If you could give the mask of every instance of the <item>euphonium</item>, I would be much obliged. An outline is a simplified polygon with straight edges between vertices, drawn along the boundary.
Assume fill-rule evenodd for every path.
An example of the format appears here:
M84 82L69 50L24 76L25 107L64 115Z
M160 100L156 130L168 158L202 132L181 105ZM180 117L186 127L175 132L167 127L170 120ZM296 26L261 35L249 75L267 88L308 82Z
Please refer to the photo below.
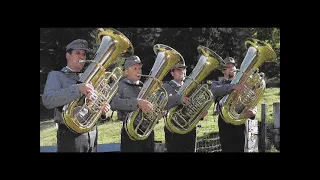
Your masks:
M184 63L183 56L174 49L166 45L161 44L157 44L152 48L157 56L153 66L150 72L147 76L148 77L139 93L138 98L145 99L151 102L153 106L153 111L148 113L144 112L139 108L135 111L128 114L127 119L125 125L125 129L129 136L133 140L144 140L149 136L152 131L158 120L162 118L164 113L164 109L167 104L168 100L168 95L166 91L162 86L162 81L163 79L175 64L180 63Z
M102 114L101 110L103 106L111 101L117 91L119 81L122 76L122 69L118 67L113 68L112 72L108 71L107 69L118 64L123 59L132 55L134 52L133 46L127 37L119 31L110 28L106 29L98 28L99 32L95 38L100 45L94 57L94 60L83 60L83 62L92 62L87 68L81 77L79 82L90 83L94 86L94 91L90 99L86 98L84 95L68 104L64 106L62 114L63 115L63 119L67 127L73 131L79 133L84 133L90 131L94 126Z
M246 55L235 77L231 82L231 84L243 84L245 87L243 91L239 93L235 91L228 95L223 97L220 101L221 111L220 110L221 115L226 122L232 124L237 125L241 125L247 120L246 115L247 110L255 108L262 96L265 90L266 86L264 78L264 73L259 71L258 67L259 67L265 62L270 62L276 60L276 55L273 49L266 43L262 41L255 39L251 38L245 41L245 45L248 50Z
M185 134L191 131L195 127L202 117L202 112L206 111L210 108L214 101L213 95L207 84L201 84L204 79L216 68L222 68L225 66L222 58L217 54L213 51L206 47L200 45L197 49L200 54L199 59L197 64L191 73L186 79L184 83L177 93L178 95L186 96L190 98L190 105L179 105L174 107L169 110L167 119L165 117L165 124L169 131L179 134Z

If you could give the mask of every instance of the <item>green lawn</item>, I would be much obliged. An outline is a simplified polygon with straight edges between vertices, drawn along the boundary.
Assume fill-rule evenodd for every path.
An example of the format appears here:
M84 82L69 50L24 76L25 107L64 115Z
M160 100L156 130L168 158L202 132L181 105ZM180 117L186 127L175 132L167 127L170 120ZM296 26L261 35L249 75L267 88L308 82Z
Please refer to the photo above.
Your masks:
M98 144L116 143L120 143L120 131L122 124L122 122L117 121L117 115L115 111L112 118L114 120L98 125L99 134L98 135ZM258 105L258 110L257 119L260 120L261 118L261 104L267 104L267 122L273 122L273 102L280 102L280 88L268 88L260 101ZM44 122L40 122L40 146L56 146L56 128L55 124L52 119ZM205 134L219 131L217 124L217 116L212 115L213 108L210 108L207 115L204 120L199 122L200 127L197 136L198 137L205 135ZM155 140L164 142L164 134L163 129L164 123L162 118L155 128Z

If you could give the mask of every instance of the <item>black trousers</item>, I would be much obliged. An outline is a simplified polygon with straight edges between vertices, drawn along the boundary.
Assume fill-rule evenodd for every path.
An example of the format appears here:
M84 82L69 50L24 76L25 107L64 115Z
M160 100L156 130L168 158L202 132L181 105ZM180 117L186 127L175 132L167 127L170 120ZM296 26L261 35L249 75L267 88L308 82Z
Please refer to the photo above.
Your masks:
M121 132L121 147L120 145L121 152L153 152L155 151L154 138L154 131L152 131L148 137L144 140L131 140L126 131L124 127L122 127Z
M87 133L79 134L73 132L66 126L62 124L59 124L57 134L57 151L60 152L97 152L97 143L98 135L97 126L94 127L91 131Z
M166 144L167 152L195 152L196 144L196 128L185 134L181 134L171 133L165 126L164 128L165 136L165 140Z
M225 122L219 114L218 122L219 130L220 141L222 150L222 152L244 152L245 140L245 124L239 125L233 125Z

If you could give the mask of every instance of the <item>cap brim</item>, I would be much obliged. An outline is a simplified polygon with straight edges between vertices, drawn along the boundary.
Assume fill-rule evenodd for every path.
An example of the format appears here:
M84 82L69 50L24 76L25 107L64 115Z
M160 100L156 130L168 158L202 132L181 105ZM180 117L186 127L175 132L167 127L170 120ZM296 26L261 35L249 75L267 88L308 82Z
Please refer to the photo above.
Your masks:
M186 69L188 67L186 66L178 66L180 67L175 67L170 70L180 69L178 68Z
M84 48L79 48L76 50L83 50L88 51L90 49Z
M67 51L71 49L74 50L82 50L89 51L89 49L85 48L79 48L75 49L70 48L68 49L65 50Z
M144 64L140 63L135 63L133 64L128 66L124 66L124 69L126 69L134 65L139 64L142 66Z

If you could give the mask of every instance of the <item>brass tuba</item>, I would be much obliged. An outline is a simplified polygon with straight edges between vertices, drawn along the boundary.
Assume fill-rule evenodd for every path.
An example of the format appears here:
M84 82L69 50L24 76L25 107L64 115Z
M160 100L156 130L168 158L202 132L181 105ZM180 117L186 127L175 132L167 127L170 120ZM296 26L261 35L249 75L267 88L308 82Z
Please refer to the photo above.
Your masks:
M145 113L139 108L135 111L128 114L127 119L125 123L125 129L129 137L133 140L144 140L149 136L157 122L162 118L164 113L164 109L167 104L168 100L168 95L166 91L162 86L162 81L163 79L171 69L174 66L178 63L184 63L184 60L181 54L174 49L166 45L160 44L156 44L153 48L154 52L157 56L149 75L146 75L148 78L144 84L137 98L145 99L151 102L153 106L153 111L149 113Z
M169 131L179 134L185 134L191 131L197 124L201 118L201 113L208 110L214 102L214 98L212 93L207 84L201 85L202 81L215 69L217 68L219 69L225 67L224 62L222 58L217 54L213 51L206 47L199 45L197 49L200 54L199 59L197 64L190 75L186 79L184 83L177 93L178 94L189 97L191 99L191 103L188 105L179 105L170 109L168 113L168 117L165 120L165 124Z
M126 36L117 30L111 28L105 29L99 28L96 40L100 45L94 57L94 60L82 60L82 62L92 62L86 69L79 81L92 84L94 88L94 92L91 97L90 100L84 95L68 104L64 106L62 114L64 122L69 129L77 133L84 133L90 131L94 126L102 114L101 110L103 106L111 101L117 91L119 81L122 76L122 69L118 67L113 68L112 72L108 71L108 67L110 69L120 63L120 61L132 55L134 51L132 44Z
M246 111L253 108L257 105L263 94L265 90L266 86L264 78L264 73L259 71L258 67L259 67L265 62L271 62L276 60L276 55L274 50L266 43L262 41L256 39L250 38L245 41L245 45L248 50L246 55L235 77L231 82L231 84L241 84L245 85L245 89L240 93L234 91L230 94L223 97L220 101L220 105L221 109L220 113L224 120L228 123L236 125L241 125L247 120L246 115Z

